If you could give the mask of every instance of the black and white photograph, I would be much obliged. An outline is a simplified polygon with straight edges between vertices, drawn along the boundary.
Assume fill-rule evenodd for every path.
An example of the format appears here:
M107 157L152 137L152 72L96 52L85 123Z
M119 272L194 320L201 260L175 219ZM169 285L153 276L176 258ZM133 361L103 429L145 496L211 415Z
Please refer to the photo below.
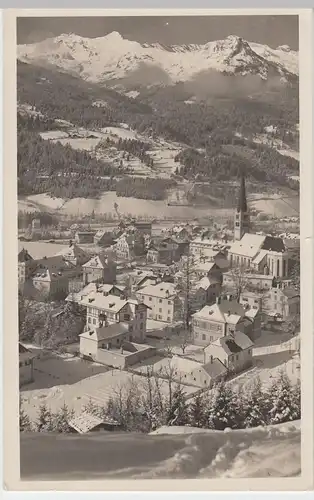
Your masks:
M200 479L301 478L300 162L299 75L299 15L173 15L105 16L65 16L16 18L17 254L11 256L17 261L19 393L20 480L25 481L53 481Z

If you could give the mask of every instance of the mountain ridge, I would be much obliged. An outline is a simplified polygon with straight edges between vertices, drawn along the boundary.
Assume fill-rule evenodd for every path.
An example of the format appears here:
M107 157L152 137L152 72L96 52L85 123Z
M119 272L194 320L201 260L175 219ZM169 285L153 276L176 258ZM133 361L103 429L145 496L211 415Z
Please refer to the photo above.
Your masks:
M92 38L85 38L72 33L64 34L34 44L22 45L17 46L17 58L24 62L40 64L44 66L48 64L68 72L75 74L88 81L102 83L112 80L123 80L133 75L141 82L141 75L150 71L154 82L170 85L183 81L188 81L196 77L200 73L208 71L244 76L254 75L265 81L271 77L276 77L284 84L298 79L298 52L292 50L286 45L273 49L265 45L247 41L235 35L230 35L226 38L201 45L196 44L178 45L167 46L159 43L151 44L143 44L123 38L118 32L112 32L104 37Z

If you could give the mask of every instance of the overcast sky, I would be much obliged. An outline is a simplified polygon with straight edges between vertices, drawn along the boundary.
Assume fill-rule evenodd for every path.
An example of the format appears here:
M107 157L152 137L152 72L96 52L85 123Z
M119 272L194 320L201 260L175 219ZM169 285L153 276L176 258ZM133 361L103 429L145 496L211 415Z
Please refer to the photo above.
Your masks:
M249 41L263 43L275 48L279 45L288 44L293 50L298 50L298 16L292 16L182 16L170 17L158 16L148 17L91 17L17 18L17 44L35 42L64 33L74 33L86 37L98 37L103 36L113 31L117 31L125 38L143 43L152 43L157 42L168 45L175 44L186 44L193 43L202 44L213 40L222 39L231 34L238 35Z

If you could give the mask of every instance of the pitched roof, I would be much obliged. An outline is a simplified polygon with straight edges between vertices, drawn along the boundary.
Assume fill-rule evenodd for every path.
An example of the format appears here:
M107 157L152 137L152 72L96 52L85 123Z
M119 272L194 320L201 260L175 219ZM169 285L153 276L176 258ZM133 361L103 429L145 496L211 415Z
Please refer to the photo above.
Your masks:
M220 303L216 303L210 306L206 305L199 311L192 316L198 319L211 319L214 321L222 322L230 324L237 324L244 315L245 312L243 306L235 300L229 300L221 299Z
M252 261L253 264L255 264L259 265L266 256L268 252L268 250L263 249L261 250L260 250Z
M80 414L80 415L76 416L72 419L69 422L70 427L71 427L79 433L82 434L86 433L90 431L99 425L105 422L104 421L103 419L97 416L89 414L89 413L85 411Z
M248 233L245 233L241 239L241 240L233 242L230 247L229 252L230 253L248 257L253 259L261 248L267 236Z
M107 267L108 265L107 256L105 255L98 255L94 256L87 262L81 267L86 268L90 268L88 267L103 269Z
M80 248L77 244L73 243L74 244L65 247L60 250L56 255L58 256L62 256L66 259L74 259L72 258L80 259L84 260L84 259L88 260L88 256L84 250Z
M218 282L220 281L216 278L205 276L201 279L201 280L196 283L195 283L194 287L197 289L201 288L205 290L209 290L207 289L210 288L211 285L220 283Z
M217 377L227 373L227 369L224 365L218 358L214 358L213 361L202 365L202 369L213 379Z
M263 244L262 249L281 253L285 252L286 250L284 242L282 238L270 236L266 236Z
M235 354L247 349L251 348L254 344L247 335L242 332L237 330L233 335L221 337L217 339L206 347L205 346L205 351L210 353L211 349L211 346L219 346L225 351L227 355Z
M44 258L36 261L37 266L33 273L32 278L37 280L44 281L55 281L70 272L72 272L75 270L75 266L71 262L66 260L61 256L54 256L52 257Z
M128 302L126 299L122 299L119 297L111 295L104 295L103 293L95 291L97 292L92 292L87 295L80 300L79 303L80 305L94 307L118 313Z
M199 362L185 358L175 355L171 358L171 365L173 369L177 369L179 372L184 373L191 373L196 369L200 368L202 366Z
M148 295L161 298L168 298L173 297L177 293L175 285L172 283L165 282L161 282L155 285L149 285L140 289L139 293L143 295Z
M29 261L34 260L31 256L26 249L23 248L18 254L18 262L25 262Z
M79 335L80 337L95 340L99 342L103 340L112 338L123 333L128 332L128 324L120 322L121 323L115 323L108 326L101 327L92 329Z

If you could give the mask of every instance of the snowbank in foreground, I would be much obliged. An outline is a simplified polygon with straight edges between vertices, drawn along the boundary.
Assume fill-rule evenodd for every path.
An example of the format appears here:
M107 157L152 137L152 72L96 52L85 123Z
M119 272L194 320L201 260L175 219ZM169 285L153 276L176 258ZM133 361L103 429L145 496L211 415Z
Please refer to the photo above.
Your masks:
M85 435L61 435L32 433L21 435L21 475L23 479L42 480L128 479L239 478L271 478L299 476L301 471L300 452L300 421L262 428L223 432L184 427L163 427L149 435L130 433L92 433Z
M193 471L196 477L211 478L286 477L298 476L301 472L300 457L300 420L295 422L252 429L236 430L227 429L223 432L202 429L191 427L162 427L151 434L158 435L187 435L185 447L151 472L142 474L141 477L175 477L178 471L189 474Z

